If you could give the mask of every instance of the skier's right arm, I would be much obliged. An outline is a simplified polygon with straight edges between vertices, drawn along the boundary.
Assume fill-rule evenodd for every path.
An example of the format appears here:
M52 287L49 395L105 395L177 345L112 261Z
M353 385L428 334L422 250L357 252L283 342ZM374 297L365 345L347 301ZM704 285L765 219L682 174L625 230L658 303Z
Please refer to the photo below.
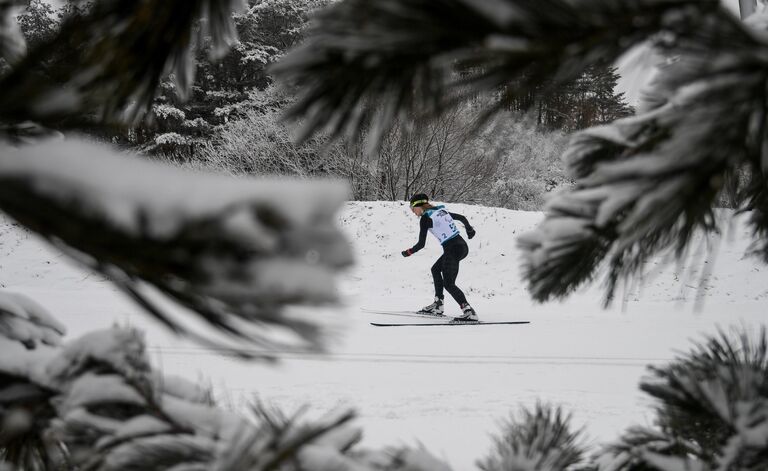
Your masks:
M413 247L400 253L405 257L407 257L415 253L424 248L426 241L426 235L428 230L432 225L432 219L423 215L420 219L420 230L418 242Z

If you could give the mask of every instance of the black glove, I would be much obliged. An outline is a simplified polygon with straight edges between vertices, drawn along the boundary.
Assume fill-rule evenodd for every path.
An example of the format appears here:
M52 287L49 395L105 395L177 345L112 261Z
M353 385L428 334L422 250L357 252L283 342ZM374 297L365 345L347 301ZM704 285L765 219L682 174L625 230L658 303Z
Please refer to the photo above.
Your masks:
M472 227L468 227L467 229L466 227L466 231L469 239L471 239L475 236L476 232L475 231Z
M412 255L412 253L411 249L407 249L407 250L401 252L401 253L403 257L407 257L411 255Z

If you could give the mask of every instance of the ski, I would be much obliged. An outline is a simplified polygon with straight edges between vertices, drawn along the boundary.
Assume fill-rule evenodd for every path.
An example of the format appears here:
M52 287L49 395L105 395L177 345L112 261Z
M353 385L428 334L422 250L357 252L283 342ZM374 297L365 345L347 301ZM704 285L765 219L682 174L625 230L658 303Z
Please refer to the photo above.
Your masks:
M449 319L449 316L441 315L421 314L416 311L399 311L377 310L362 308L361 307L361 311L366 313L386 315L408 317L424 318L441 319Z
M503 321L499 322L487 321L446 321L448 322L425 323L379 323L371 322L370 324L374 326L381 327L413 326L455 326L500 325L506 325L529 324L531 321Z

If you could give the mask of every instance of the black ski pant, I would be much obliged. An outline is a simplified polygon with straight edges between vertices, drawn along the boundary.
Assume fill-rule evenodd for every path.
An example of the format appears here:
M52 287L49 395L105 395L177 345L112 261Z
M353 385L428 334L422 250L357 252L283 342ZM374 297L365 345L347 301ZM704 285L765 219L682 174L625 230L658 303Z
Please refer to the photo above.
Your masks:
M465 241L461 236L458 236L446 242L443 246L444 254L440 256L431 269L435 287L435 296L441 299L444 297L443 290L447 290L459 305L467 303L465 295L455 284L458 274L460 261L468 255L468 247Z

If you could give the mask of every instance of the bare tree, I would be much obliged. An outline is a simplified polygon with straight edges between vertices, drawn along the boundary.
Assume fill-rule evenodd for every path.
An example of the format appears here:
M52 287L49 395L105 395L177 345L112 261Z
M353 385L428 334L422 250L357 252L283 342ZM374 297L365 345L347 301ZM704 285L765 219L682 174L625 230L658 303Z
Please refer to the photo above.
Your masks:
M432 198L448 201L472 201L487 188L487 181L496 170L499 160L499 150L483 144L488 139L485 135L477 133L468 108L457 109L413 129L396 127L383 138L382 146L373 157L382 197L390 200L409 199L414 192L427 192Z

